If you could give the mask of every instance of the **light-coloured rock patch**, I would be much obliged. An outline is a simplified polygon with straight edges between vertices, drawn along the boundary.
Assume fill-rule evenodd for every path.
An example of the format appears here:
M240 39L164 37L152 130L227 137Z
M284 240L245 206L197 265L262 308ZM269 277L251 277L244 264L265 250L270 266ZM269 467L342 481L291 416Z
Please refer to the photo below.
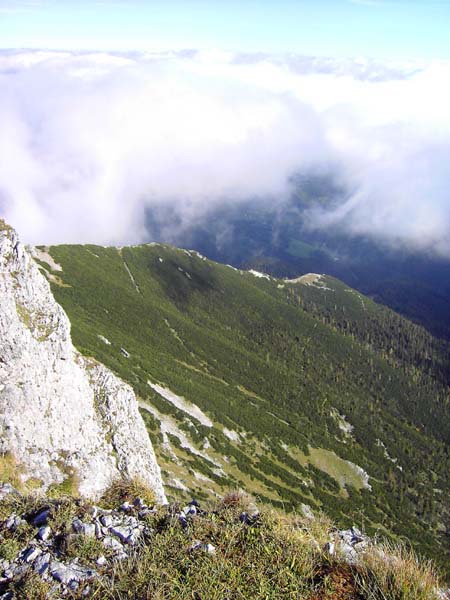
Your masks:
M155 391L165 399L174 405L175 407L193 417L203 425L207 427L212 427L213 423L209 417L196 405L192 402L188 402L185 398L178 396L165 387L155 384L150 381L147 381L148 385Z
M224 427L223 430L224 435L229 439L232 441L237 442L241 442L241 439L239 435L236 431L232 430L230 430Z
M319 274L313 273L309 273L294 279L285 279L284 281L289 284L296 284L298 283L309 286L313 286L321 290L336 291L331 288L326 286L323 278L324 276Z
M258 278L262 278L266 279L270 281L271 277L267 274L266 274L252 269L248 271L249 273Z
M353 425L347 421L346 415L340 414L334 407L331 411L331 415L335 420L339 428L344 434L347 437L351 437L354 429Z
M47 247L43 248L34 247L32 250L32 255L42 262L45 262L49 266L51 270L56 271L62 272L62 268L60 264L56 263L52 256L49 254L49 250Z
M135 289L139 294L140 292L140 290L135 280L133 275L126 262L124 260L123 262L124 266Z
M170 448L170 443L167 436L169 434L175 437L179 440L181 447L187 450L191 453L220 466L219 464L205 453L199 451L188 438L185 432L179 428L174 418L159 412L156 408L146 401L140 401L139 406L148 412L160 422L160 430L166 445L166 447L168 443Z

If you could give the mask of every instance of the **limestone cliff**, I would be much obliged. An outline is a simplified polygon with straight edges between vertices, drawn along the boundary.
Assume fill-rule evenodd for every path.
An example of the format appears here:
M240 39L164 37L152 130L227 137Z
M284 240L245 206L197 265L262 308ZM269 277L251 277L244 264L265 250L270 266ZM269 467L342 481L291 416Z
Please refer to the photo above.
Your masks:
M0 453L12 453L23 471L21 476L25 480L31 478L44 488L53 483L60 483L69 477L77 478L80 494L96 498L118 474L139 477L153 488L159 501L165 500L160 471L152 446L139 413L133 390L105 367L92 359L81 356L72 345L68 317L53 297L48 283L37 267L29 251L19 242L15 231L0 221Z

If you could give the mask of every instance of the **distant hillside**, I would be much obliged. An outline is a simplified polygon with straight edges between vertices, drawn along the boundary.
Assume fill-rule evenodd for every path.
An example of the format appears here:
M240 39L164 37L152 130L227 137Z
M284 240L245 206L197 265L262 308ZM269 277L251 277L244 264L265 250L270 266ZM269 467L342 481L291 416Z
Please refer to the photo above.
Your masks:
M277 201L257 202L249 200L238 205L226 204L211 210L200 223L196 223L182 229L170 226L170 216L163 210L152 212L145 223L152 240L171 243L177 246L193 248L214 260L240 268L261 270L277 277L293 277L310 272L324 273L334 276L428 329L433 335L450 340L450 260L410 247L387 243L360 235L354 235L337 227L313 229L310 225L315 222L310 213L318 208L331 209L341 202L346 192L338 187L329 176L298 177L293 184L291 197L286 202Z
M292 281L277 280L257 272L245 272L209 261L195 252L154 244L122 249L91 246L60 246L47 249L53 260L42 253L39 263L51 282L54 295L70 316L73 342L82 353L97 358L133 386L158 457L169 497L193 491L199 498L212 497L228 487L244 487L263 501L288 510L326 510L342 527L358 522L371 534L389 531L395 538L409 538L417 550L449 566L450 524L448 346L432 338L427 332L330 277L312 275Z

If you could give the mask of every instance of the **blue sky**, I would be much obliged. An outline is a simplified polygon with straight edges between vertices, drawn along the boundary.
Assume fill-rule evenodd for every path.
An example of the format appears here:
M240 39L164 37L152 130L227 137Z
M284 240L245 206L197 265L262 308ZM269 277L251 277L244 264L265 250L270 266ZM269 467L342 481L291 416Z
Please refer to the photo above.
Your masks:
M52 48L126 50L160 50L190 48L217 48L232 51L290 52L338 57L367 56L386 59L450 59L450 0L125 0L0 0L0 48Z

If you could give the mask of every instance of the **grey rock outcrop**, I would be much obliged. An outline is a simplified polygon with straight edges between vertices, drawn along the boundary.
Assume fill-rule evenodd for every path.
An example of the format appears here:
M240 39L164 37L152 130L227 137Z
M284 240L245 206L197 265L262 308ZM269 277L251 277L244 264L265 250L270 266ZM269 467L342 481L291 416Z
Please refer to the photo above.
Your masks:
M43 526L37 532L29 527L27 539L22 539L22 547L10 560L0 559L0 600L3 592L9 593L8 586L33 572L43 580L54 587L55 597L67 597L68 592L79 590L79 586L83 584L83 596L90 595L90 589L87 583L97 579L102 575L98 572L97 567L111 569L114 563L134 556L139 544L150 544L154 531L148 524L148 515L157 515L158 508L147 506L142 498L136 498L133 504L129 504L129 510L124 511L122 506L112 509L90 506L80 503L78 515L59 525L52 520L62 506L61 501L41 498L43 503L48 502L47 507L39 510L35 517L26 510L20 517L13 512L6 520L0 521L0 539L6 534L10 537L9 524L18 519L25 525L50 520L53 526ZM70 546L84 538L89 538L98 544L91 546L90 556L73 556L73 550L68 552ZM201 549L212 555L216 549L210 544L203 544ZM72 501L72 510L77 511L77 504ZM21 496L15 491L16 497Z
M133 390L105 367L92 359L81 356L72 345L69 319L52 295L48 282L39 270L29 250L20 243L16 232L0 221L0 453L11 453L20 467L23 481L31 477L44 489L51 484L60 483L69 477L76 479L81 495L97 498L111 481L121 475L139 478L154 489L157 500L166 501L159 467L150 441L138 410L138 405Z

